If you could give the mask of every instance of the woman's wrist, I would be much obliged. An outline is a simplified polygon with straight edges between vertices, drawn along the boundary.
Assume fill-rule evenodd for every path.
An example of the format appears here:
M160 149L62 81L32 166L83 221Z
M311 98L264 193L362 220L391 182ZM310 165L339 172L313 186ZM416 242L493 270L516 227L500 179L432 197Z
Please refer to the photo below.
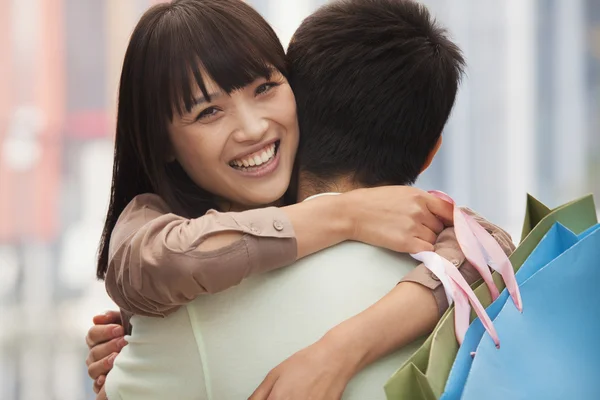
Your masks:
M343 195L338 196L323 196L290 206L283 208L293 226L296 236L298 248L297 256L299 259L313 253L332 246L352 238L353 230L353 221L347 206L347 202Z
M318 342L321 346L327 349L328 357L333 360L337 360L339 367L339 374L345 377L348 381L351 379L367 365L369 350L365 342L360 339L361 335L352 329L350 325L344 322L328 331Z
M366 189L357 189L344 193L337 197L339 201L338 209L342 213L338 216L343 222L345 230L344 233L346 240L360 241L359 238L359 230L361 223L361 217L363 214L361 211L364 204L363 196Z
M330 205L332 218L336 227L337 233L344 241L349 240L355 240L356 236L355 232L356 232L357 221L356 214L356 200L355 196L349 196L350 191L337 196L328 196L333 200Z

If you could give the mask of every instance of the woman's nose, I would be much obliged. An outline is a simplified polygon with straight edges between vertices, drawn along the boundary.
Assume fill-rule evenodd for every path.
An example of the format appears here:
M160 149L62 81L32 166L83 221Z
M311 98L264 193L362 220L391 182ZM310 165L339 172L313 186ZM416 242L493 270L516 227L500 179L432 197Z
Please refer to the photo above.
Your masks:
M260 141L268 131L269 127L268 119L263 116L255 114L251 112L249 112L239 115L240 119L239 128L236 133L236 139L239 141Z

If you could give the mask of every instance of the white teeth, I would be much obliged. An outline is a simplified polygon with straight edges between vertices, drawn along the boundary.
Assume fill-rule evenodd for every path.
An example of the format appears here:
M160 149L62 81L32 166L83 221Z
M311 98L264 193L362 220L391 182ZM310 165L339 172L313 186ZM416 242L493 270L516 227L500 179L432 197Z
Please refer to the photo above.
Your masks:
M269 161L275 154L275 144L273 144L268 147L264 149L261 153L248 157L241 159L235 160L230 163L232 166L243 167L248 167L259 166Z

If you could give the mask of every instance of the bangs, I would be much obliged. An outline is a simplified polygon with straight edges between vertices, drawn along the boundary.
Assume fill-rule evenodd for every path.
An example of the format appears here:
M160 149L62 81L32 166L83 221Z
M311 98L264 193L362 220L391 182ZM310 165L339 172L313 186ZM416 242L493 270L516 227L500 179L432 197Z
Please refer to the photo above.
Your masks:
M211 100L202 76L207 76L228 94L244 87L261 77L268 79L275 69L287 77L287 65L285 53L277 36L265 20L251 7L239 0L204 1L200 0L185 0L169 4L170 10L159 20L150 40L155 46L154 54L147 53L147 63L153 63L159 86L158 91L153 91L160 97L155 100L172 120L174 109L180 116L194 105L197 86L208 102Z

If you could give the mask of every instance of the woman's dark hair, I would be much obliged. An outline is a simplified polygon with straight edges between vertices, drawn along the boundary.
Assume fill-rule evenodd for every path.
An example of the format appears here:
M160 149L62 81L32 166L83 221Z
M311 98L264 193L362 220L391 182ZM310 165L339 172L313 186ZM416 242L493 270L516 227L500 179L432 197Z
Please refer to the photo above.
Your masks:
M120 214L135 196L144 193L157 193L176 214L191 218L200 216L215 206L212 195L196 185L188 176L177 161L167 162L170 146L167 128L175 113L182 114L192 107L196 83L206 99L210 101L202 75L209 76L223 91L230 93L246 86L259 77L269 78L274 67L287 77L287 64L284 50L277 36L267 22L253 9L241 0L176 0L171 3L159 4L149 9L142 17L133 32L125 55L120 82L112 184L109 207L100 243L96 277L103 279L107 269L110 237Z

